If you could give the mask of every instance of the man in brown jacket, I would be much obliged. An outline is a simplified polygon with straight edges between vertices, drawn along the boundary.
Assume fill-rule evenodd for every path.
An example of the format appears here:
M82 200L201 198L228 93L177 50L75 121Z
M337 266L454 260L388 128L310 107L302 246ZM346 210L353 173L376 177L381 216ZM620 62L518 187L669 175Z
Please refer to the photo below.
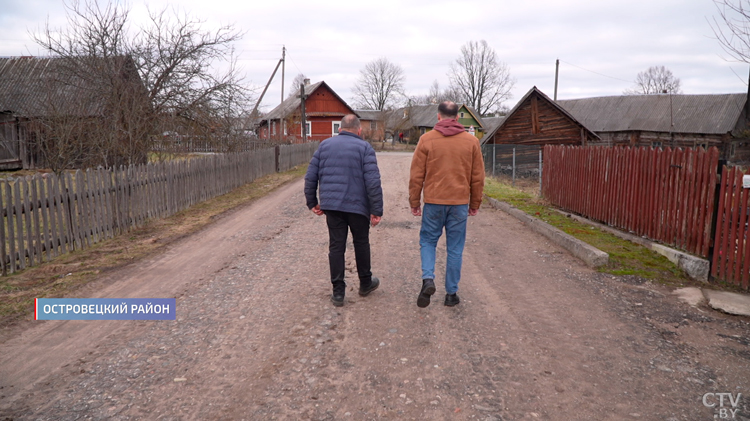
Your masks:
M409 200L413 216L422 216L421 197L424 192L424 212L420 234L420 248L423 284L416 304L422 308L429 306L431 295L435 294L434 274L436 247L444 227L446 232L447 259L445 275L445 306L454 306L460 302L457 293L461 274L462 258L466 235L467 217L476 215L481 204L485 173L479 140L465 131L464 126L457 122L458 105L447 100L438 106L438 121L433 130L421 136L414 153L411 165L409 187Z

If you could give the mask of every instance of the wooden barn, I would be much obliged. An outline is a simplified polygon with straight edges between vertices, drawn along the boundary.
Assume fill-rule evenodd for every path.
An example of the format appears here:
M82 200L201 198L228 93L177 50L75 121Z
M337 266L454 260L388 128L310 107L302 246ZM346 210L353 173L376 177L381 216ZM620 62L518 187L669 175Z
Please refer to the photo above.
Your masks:
M305 111L308 135L306 140L302 140L301 111L301 100L298 93L288 98L262 118L258 130L258 139L287 143L302 143L312 141L321 141L338 134L341 118L348 114L357 114L352 108L323 81L311 85L306 78L304 91L307 97L305 103Z
M731 94L678 95L674 94L610 96L567 100L560 100L556 103L601 137L600 144L616 146L639 146L692 148L716 146L720 150L721 158L735 164L750 165L750 133L748 129L748 112L747 93Z
M46 156L64 147L77 147L84 150L88 148L86 132L90 132L111 114L114 107L119 107L120 111L133 109L150 110L147 93L130 57L93 58L84 57L75 59L40 57L0 57L0 169L24 169L48 166L50 157ZM82 133L73 140L75 132ZM62 137L61 132L66 132L67 137Z
M534 86L516 105L506 116L492 136L487 136L482 140L482 144L548 145L553 144L585 145L592 141L598 141L599 137L567 111L556 103Z
M503 170L511 167L515 153L515 163L517 167L532 169L538 168L539 154L544 145L552 144L577 145L585 145L599 140L597 135L547 96L534 86L499 123L496 129L490 131L481 140L485 157L486 166Z

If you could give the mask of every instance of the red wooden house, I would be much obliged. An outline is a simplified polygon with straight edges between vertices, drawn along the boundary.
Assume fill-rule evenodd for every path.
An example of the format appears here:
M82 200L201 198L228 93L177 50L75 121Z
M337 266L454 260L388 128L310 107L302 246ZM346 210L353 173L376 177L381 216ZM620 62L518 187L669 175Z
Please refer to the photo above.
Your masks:
M305 110L308 136L306 140L302 140L301 113L301 100L298 92L285 100L266 115L260 123L258 130L258 135L261 140L267 140L279 142L298 143L309 141L321 141L338 134L341 118L348 114L358 114L323 81L311 85L306 78L305 83L305 94L307 98L305 102Z

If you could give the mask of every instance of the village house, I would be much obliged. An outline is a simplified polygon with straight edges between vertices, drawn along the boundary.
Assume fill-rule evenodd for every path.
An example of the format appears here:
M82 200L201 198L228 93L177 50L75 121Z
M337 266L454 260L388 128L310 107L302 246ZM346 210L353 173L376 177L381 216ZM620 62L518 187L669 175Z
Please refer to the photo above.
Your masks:
M409 106L386 112L386 137L393 136L393 139L399 139L399 135L403 133L404 140L412 143L416 143L420 136L433 129L437 122L438 104L430 104L426 105L417 105ZM484 124L482 118L469 106L463 104L459 107L458 116L458 120L465 128L470 133L473 129L473 134L480 139L484 136Z
M375 141L385 141L385 112L378 110L355 110L356 115L359 117L362 128L362 138L366 140Z
M305 117L307 128L307 140L302 140L301 109L302 102L298 92L285 100L262 118L258 128L258 136L261 141L267 140L276 142L293 143L302 143L312 141L321 141L338 134L342 117L348 114L357 114L350 106L323 81L311 85L309 79L305 79L304 83L305 105Z

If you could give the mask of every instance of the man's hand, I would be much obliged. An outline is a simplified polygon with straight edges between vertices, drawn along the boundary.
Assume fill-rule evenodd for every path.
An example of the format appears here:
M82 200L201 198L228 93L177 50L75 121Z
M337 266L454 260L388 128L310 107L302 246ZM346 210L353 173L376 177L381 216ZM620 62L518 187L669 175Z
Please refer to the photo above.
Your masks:
M324 213L325 212L320 209L320 205L317 205L311 209L312 212L319 216L323 215Z
M373 227L377 226L380 222L382 217L380 216L371 215L370 220L372 228Z
M421 208L420 206L416 207L412 207L411 210L412 214L415 216L420 216L422 215Z
M478 213L478 209L472 209L470 208L468 212L468 215L471 216L476 216Z

